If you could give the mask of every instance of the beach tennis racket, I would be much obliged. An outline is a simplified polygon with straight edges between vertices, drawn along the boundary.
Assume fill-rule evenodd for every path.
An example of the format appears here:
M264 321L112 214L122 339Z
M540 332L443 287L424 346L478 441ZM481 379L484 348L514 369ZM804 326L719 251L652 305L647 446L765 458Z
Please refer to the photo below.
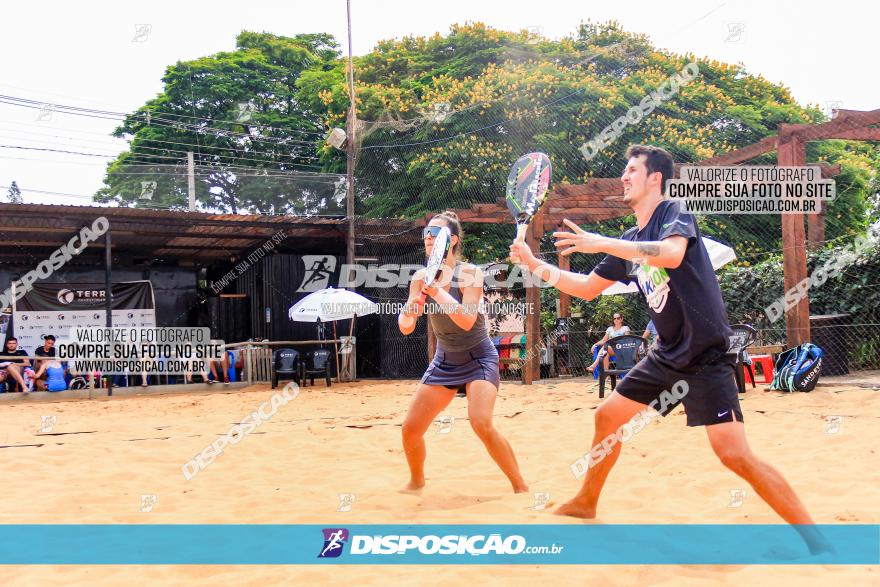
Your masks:
M551 164L548 156L543 153L529 153L519 158L512 167L508 177L506 189L506 204L517 225L516 242L524 242L528 225L537 213L547 197L551 176ZM513 261L518 263L518 258Z
M423 280L425 285L429 285L434 282L441 269L451 244L451 233L449 227L442 227L435 238L432 249L427 261L425 274ZM419 300L419 304L424 304L426 300L426 295L422 294Z

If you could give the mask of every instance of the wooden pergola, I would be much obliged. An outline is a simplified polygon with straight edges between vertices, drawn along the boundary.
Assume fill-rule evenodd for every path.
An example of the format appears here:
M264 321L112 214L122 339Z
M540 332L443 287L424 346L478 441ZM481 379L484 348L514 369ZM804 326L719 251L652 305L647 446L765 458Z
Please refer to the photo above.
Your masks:
M806 146L808 142L831 139L880 141L880 109L869 111L836 110L830 122L819 124L780 124L777 134L741 149L695 163L702 166L721 166L736 165L776 150L778 166L806 166ZM628 215L633 212L623 201L623 186L618 178L594 178L583 184L562 184L554 187L541 211L532 221L527 236L528 245L536 252L546 229L560 227L563 217L579 224L593 223ZM807 277L806 248L820 246L825 239L825 206L823 201L821 213L807 216L807 228L805 232L803 214L781 214L783 245L784 288L786 292ZM455 210L462 222L499 224L512 222L504 200L500 198L493 203L475 204L469 208ZM785 312L787 345L794 346L810 340L809 301L805 296L799 303ZM528 385L540 377L540 352L529 352L523 368L523 382ZM540 340L540 313L532 312L526 316L526 333L530 348ZM540 308L540 289L527 286L526 302ZM570 297L560 292L560 317L569 317ZM840 173L840 167L811 163L821 167L823 177L832 177ZM558 266L563 269L569 269L569 258L558 255ZM429 352L433 353L433 333L429 331Z

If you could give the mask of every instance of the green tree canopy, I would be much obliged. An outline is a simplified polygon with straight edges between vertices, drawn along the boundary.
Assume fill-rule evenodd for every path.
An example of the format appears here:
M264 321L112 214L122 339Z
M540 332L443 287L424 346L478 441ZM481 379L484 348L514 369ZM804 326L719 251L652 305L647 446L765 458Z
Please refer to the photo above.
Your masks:
M108 166L104 187L95 198L100 202L116 201L122 205L155 205L174 208L187 206L186 151L194 152L197 201L206 209L271 213L313 213L328 205L327 198L334 193L334 178L321 174L315 158L317 145L325 133L322 118L300 102L296 83L304 69L334 68L339 51L335 40L328 34L304 34L289 38L265 33L243 32L237 37L235 50L171 65L163 76L164 91L125 118L114 136L130 138L130 148Z

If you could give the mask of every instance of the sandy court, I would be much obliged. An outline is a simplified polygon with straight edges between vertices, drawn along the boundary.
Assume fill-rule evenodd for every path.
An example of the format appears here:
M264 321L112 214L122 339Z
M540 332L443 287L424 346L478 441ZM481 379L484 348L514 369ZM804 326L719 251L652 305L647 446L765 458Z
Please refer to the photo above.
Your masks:
M310 523L336 525L375 523L584 523L533 510L533 494L515 495L468 426L466 399L456 397L444 414L455 418L443 433L438 423L428 432L427 486L421 496L398 493L408 479L399 428L416 383L409 381L368 382L304 388L300 395L188 482L180 467L273 394L267 385L237 392L115 398L86 401L3 405L1 409L2 523ZM879 584L880 567L534 566L380 566L88 567L0 567L2 585L141 584L246 585L341 584L448 584L461 578L485 584L534 585L535 579L550 578L557 584L636 585L767 584ZM752 448L785 473L818 523L878 523L880 508L877 431L880 414L880 392L862 387L820 387L810 394L784 394L749 390L742 402ZM744 483L717 463L702 428L687 428L680 408L662 422L650 425L628 442L600 501L599 523L778 523L778 518ZM547 492L556 503L571 496L579 485L568 466L588 449L598 397L595 382L567 381L531 386L504 384L495 410L496 424L512 444L532 492ZM339 494L354 494L352 511L338 512ZM827 416L843 416L838 432L826 433ZM141 512L141 495L157 496L151 512ZM731 490L746 489L741 506L731 507ZM55 417L51 431L39 432L50 420Z

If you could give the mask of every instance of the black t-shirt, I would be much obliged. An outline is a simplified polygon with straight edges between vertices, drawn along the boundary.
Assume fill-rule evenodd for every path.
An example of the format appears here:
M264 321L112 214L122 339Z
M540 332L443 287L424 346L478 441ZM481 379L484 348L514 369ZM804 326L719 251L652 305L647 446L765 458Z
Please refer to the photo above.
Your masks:
M626 283L637 282L659 336L653 352L656 358L673 368L681 368L713 359L727 351L732 333L718 282L707 251L693 216L681 211L677 202L663 201L658 205L644 229L630 228L621 236L621 240L638 241L659 241L672 236L683 236L689 240L682 263L676 269L666 269L633 262L609 255L593 269L600 277Z
M54 346L47 351L46 351L43 346L35 348L34 355L42 357L56 357L56 350Z
M17 349L16 351L11 351L5 350L0 352L0 356L24 356L26 359L0 359L0 364L11 364L9 363L23 364L27 358L27 352L21 349Z

